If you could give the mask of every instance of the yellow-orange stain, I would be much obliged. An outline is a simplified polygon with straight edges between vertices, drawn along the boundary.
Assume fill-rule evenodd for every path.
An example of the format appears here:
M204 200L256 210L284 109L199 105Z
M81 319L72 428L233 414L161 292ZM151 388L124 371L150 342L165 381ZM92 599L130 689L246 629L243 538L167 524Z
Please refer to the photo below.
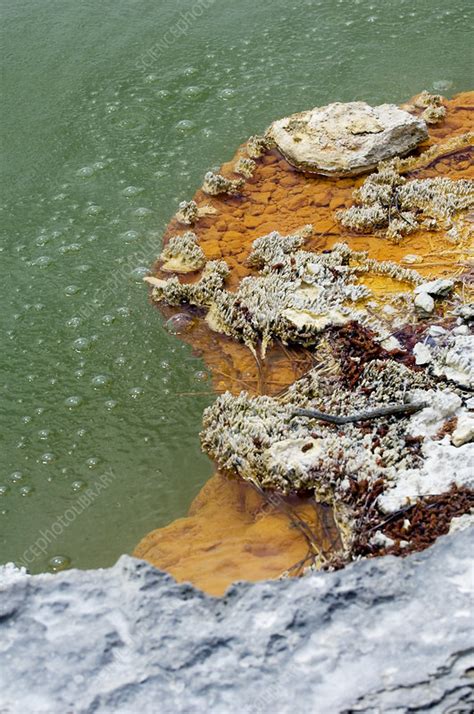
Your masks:
M216 474L208 481L192 504L188 516L150 533L143 539L135 550L134 555L150 562L154 565L169 572L179 581L189 581L210 594L221 596L232 582L239 580L254 581L279 577L293 566L289 575L299 574L311 561L306 559L310 552L309 544L292 522L286 509L291 508L292 517L302 518L309 527L322 552L332 552L338 544L338 535L333 523L330 509L315 503L312 499L285 499L284 507L274 506L248 484Z

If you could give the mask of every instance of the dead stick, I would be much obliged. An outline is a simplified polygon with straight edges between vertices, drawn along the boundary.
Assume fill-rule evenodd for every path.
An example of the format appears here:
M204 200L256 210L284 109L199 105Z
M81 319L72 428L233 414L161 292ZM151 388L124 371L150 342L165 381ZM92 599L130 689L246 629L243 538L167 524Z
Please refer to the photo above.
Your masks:
M401 414L411 414L421 410L427 406L426 402L414 404L390 405L369 411L347 416L340 416L332 415L315 410L307 409L297 409L292 413L292 417L299 416L308 417L335 424L340 425L361 421L366 421L380 417Z

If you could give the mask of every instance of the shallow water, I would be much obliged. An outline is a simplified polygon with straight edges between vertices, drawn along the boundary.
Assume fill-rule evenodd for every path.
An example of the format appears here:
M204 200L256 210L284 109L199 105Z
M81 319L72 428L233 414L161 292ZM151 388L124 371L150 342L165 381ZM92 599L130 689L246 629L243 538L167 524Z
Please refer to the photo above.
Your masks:
M24 561L33 572L70 563L79 567L108 565L149 531L183 514L213 468L199 451L198 435L202 409L212 398L202 363L163 328L161 316L148 305L141 278L160 248L161 232L179 200L191 196L206 170L229 158L247 136L263 129L276 116L333 100L402 101L425 87L449 94L469 88L472 59L468 34L473 14L467 2L431 0L384 2L350 0L288 3L282 0L269 2L112 0L95 3L85 0L18 0L14 4L1 0L6 64L2 82L2 263L1 442L0 561Z

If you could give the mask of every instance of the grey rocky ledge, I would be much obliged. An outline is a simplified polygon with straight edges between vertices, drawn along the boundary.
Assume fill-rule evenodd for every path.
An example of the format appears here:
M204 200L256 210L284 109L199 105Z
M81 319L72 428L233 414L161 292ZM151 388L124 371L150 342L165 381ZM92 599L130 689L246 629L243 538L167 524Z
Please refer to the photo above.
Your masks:
M298 580L234 585L222 599L211 598L144 563L124 555L111 569L88 571L73 570L54 575L4 576L0 599L0 710L1 714L110 713L138 714L215 713L219 714L308 711L317 714L344 712L472 712L474 674L472 545L474 528L440 539L430 550L402 559L391 557L356 562L340 572L312 574Z

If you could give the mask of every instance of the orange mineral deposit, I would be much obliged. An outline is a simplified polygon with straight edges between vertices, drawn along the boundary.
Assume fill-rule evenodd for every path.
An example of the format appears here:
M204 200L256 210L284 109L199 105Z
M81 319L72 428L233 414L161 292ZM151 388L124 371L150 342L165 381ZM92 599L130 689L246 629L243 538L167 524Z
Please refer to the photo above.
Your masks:
M211 197L198 190L193 198L199 206L211 206L216 212L199 218L193 228L208 260L224 259L232 269L226 286L231 290L236 289L242 277L256 273L245 263L254 240L274 230L285 236L310 222L314 232L304 248L318 252L330 249L337 242L345 241L352 249L367 251L370 258L393 261L404 267L413 267L426 279L461 276L468 270L472 252L471 228L474 216L464 216L455 241L446 231L417 230L395 243L377 235L355 233L342 227L335 215L337 210L353 205L352 192L365 181L366 176L335 178L297 172L274 148L256 160L256 169L239 196L220 195ZM188 516L146 535L133 554L169 572L179 581L190 581L210 594L222 594L231 583L238 580L255 580L299 574L310 561L311 542L318 542L321 553L337 552L340 542L330 509L309 499L271 501L248 484L217 474L210 479L193 503ZM211 331L202 320L197 320L195 328L181 335L204 360L210 371L216 392L278 394L315 364L319 356L299 347L274 344L264 361L257 361L247 348L224 336ZM402 173L408 178L448 177L453 179L474 178L472 118L474 92L465 92L443 102L447 112L443 121L429 127L429 138L403 166ZM390 277L368 275L364 280L374 293L382 296L400 289L400 285ZM239 178L232 169L246 147L241 147L234 158L222 166L221 173L231 179ZM183 225L173 218L165 232L164 241L183 231ZM166 316L174 315L178 309L159 306ZM165 277L156 265L155 275ZM305 536L305 526L315 538ZM409 102L410 111L421 113ZM194 276L183 276L183 280L195 280Z

